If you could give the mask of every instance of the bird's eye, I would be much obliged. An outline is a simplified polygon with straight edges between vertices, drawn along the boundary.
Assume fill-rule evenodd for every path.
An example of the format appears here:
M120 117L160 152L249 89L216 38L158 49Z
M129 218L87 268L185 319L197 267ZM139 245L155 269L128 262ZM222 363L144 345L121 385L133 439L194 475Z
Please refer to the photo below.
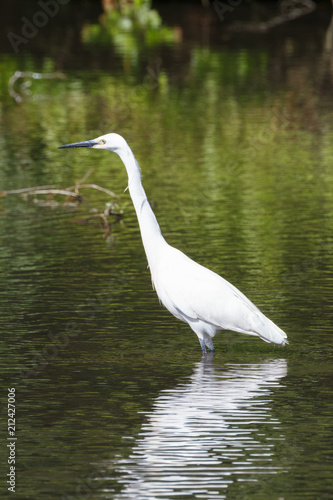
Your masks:
M106 141L102 139L100 140L99 141L99 145L103 145L107 142Z

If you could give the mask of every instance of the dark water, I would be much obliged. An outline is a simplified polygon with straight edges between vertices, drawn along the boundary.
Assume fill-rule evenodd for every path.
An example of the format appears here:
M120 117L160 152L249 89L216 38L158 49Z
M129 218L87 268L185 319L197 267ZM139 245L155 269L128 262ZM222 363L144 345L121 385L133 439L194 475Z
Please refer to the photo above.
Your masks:
M0 199L2 420L6 423L8 388L16 388L16 494L8 492L8 432L4 424L1 436L1 496L21 499L186 499L333 499L332 435L333 211L333 177L332 34L329 10L322 4L314 14L263 34L233 30L231 15L237 20L271 15L275 9L236 8L222 24L213 8L158 6L162 19L151 12L141 26L137 19L103 14L97 2L64 4L53 19L15 53L7 37L1 41L0 189L10 190L49 185L61 188L73 186L93 168L85 183L96 184L115 192L123 199L114 209L124 211L123 219L105 233L96 214L103 212L111 197L89 187L79 190L85 200L80 204L60 196L38 195L27 200L13 193ZM172 318L160 305L151 284L135 214L126 187L126 172L118 157L106 151L56 149L61 144L93 138L113 130L125 136L142 166L144 185L167 241L235 284L288 334L289 345L284 348L231 332L219 333L214 340L216 355L202 359L199 343L189 327ZM2 8L3 33L22 33L22 16L32 19L37 10L33 2L13 2ZM8 89L8 81L18 71L51 74L51 78L34 78L27 73Z

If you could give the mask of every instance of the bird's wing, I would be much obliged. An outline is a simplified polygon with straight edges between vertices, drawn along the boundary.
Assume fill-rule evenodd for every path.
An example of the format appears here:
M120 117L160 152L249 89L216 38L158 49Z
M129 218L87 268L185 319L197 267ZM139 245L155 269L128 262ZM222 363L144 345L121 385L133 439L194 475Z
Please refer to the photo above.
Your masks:
M226 329L259 336L266 340L280 343L287 336L272 322L241 292L222 277L197 263L178 250L172 247L168 247L167 252L160 261L156 278L153 276L155 287L161 301L173 314L181 319L198 319L213 325L218 329Z
M169 250L160 262L156 276L153 276L154 284L157 292L163 302L163 298L167 297L177 309L187 316L194 319L201 319L214 323L214 320L221 319L221 309L228 317L227 310L231 311L236 308L244 304L247 310L258 310L240 291L223 278L215 273L197 263L175 248L169 246Z

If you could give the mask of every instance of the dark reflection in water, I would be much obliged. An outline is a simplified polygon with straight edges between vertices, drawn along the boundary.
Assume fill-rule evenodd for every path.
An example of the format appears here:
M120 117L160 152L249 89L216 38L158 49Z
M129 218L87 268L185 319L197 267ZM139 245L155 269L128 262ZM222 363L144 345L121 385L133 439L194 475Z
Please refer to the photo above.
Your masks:
M228 488L234 483L259 481L262 475L282 473L284 469L276 452L276 442L284 439L280 422L272 413L272 390L280 385L280 380L287 375L287 364L285 359L278 359L259 364L228 364L225 369L218 368L209 360L196 364L194 373L189 380L171 389L162 390L147 417L147 421L143 424L135 445L129 457L120 459L110 467L120 475L119 483L123 485L122 492L111 498L141 499L185 497L225 499Z

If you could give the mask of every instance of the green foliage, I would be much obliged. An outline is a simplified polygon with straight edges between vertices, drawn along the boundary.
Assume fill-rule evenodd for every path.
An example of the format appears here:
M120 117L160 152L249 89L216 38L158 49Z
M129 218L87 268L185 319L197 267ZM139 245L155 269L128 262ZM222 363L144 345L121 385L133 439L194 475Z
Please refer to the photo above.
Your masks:
M142 46L151 47L162 43L171 44L176 42L177 38L175 30L162 25L162 20L157 11L151 8L151 0L135 0L132 2L120 2L101 16L99 24L87 25L83 29L82 36L85 43L91 45L106 45L112 43L115 47L117 52L128 60L137 63Z

